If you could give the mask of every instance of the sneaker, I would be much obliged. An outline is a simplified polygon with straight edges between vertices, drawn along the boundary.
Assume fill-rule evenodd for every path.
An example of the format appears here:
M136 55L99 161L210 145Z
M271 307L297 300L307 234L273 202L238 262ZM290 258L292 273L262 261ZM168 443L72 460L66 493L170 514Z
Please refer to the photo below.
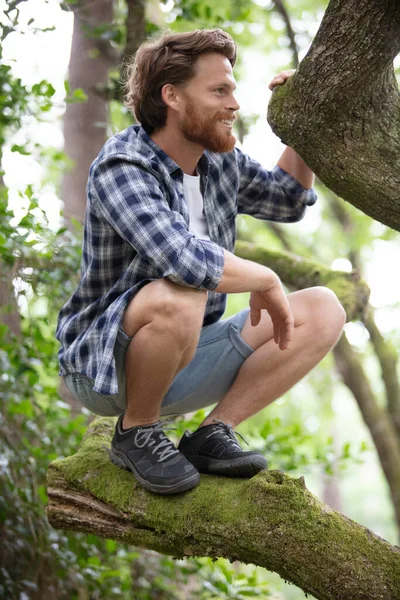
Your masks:
M243 451L231 426L219 420L215 420L212 424L200 427L195 433L185 432L179 444L178 449L196 468L199 472L234 477L244 477L249 478L255 475L260 471L267 468L267 462L263 455L255 451ZM243 440L247 443L239 433Z
M193 465L180 453L164 433L161 421L151 425L138 426L122 431L122 423L123 415L121 415L117 422L109 453L111 461L119 467L132 471L136 478L146 489L159 494L173 494L189 490L199 483L200 475Z

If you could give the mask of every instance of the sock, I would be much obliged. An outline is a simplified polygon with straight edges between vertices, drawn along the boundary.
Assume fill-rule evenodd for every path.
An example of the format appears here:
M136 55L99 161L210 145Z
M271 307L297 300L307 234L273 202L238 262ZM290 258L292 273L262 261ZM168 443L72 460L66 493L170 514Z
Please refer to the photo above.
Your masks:
M121 419L120 424L120 429L122 433L128 432L129 431L135 428L139 427L143 428L155 425L160 421L156 421L156 422L144 425L138 425L127 428L124 428L123 425L123 419Z

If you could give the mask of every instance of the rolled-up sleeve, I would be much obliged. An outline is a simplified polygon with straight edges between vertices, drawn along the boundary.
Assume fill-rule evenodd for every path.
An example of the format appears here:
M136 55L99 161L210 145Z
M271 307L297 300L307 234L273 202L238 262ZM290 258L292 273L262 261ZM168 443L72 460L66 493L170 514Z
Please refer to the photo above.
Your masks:
M101 216L144 260L149 262L156 270L159 278L166 277L180 285L211 291L217 287L222 276L224 261L223 249L213 242L196 238L190 232L183 216L178 212L171 209L157 179L153 174L142 167L123 159L112 159L102 163L91 173L88 191Z
M304 215L307 206L313 205L317 199L314 189L306 189L293 177L281 168L277 166L271 171L266 170L261 164L237 150L237 158L240 171L240 180L238 194L238 211L261 219L282 222L292 222L299 221Z

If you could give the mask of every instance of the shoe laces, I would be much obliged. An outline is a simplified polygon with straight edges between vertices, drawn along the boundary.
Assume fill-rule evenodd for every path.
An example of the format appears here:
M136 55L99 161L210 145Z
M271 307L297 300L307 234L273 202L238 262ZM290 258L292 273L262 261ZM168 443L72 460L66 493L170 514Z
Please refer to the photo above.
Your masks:
M157 462L162 462L180 453L174 445L172 441L167 438L164 434L164 425L170 423L172 419L167 419L162 422L158 421L155 425L140 427L136 433L134 439L134 444L139 448L147 447L154 447L151 453L159 455ZM165 431L176 430L174 427L167 427ZM157 443L155 439L151 437L155 434L160 441Z
M242 449L236 437L237 434L242 439L247 446L249 444L239 432L235 432L232 426L228 424L223 422L224 421L214 419L213 422L216 423L215 430L206 436L208 438L219 433L224 432L225 434L223 439L230 443L235 447L241 450Z

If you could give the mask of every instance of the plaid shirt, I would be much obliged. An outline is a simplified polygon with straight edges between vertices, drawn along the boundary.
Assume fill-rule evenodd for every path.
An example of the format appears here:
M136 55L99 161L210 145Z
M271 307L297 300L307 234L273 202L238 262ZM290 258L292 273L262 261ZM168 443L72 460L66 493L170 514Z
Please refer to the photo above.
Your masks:
M235 220L237 213L244 213L262 219L284 222L295 222L303 217L306 205L313 205L317 199L313 190L306 190L293 178L277 166L270 172L236 148L228 153L204 152L198 164L206 217L211 241L199 239L189 232L189 214L183 191L183 172L172 159L157 146L140 126L132 126L108 140L91 167L87 187L88 199L85 219L80 282L75 292L60 311L56 335L61 344L59 353L60 375L74 372L84 374L95 380L94 390L107 395L118 393L118 387L113 350L126 307L142 286L153 280L166 277L180 285L209 291L204 324L209 324L219 320L225 309L226 295L214 292L221 278L224 264L223 248L233 252L235 241Z

